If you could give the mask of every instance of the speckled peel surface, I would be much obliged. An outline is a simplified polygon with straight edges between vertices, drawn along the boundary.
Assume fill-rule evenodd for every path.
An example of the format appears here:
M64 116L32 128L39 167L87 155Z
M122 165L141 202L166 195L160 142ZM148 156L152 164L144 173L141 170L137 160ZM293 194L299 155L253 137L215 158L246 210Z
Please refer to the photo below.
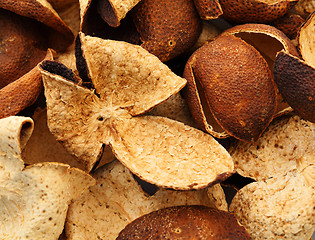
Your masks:
M146 239L142 234L149 233L148 238L180 239L272 239L310 240L315 229L314 194L315 171L314 94L314 0L63 0L0 0L0 239L7 240L47 239L56 240L83 240ZM232 119L241 120L238 126L232 121L223 128L215 117L211 117L209 109L203 108L211 98L216 101L222 117L226 117L236 108ZM211 56L206 53L192 65L187 60L206 45L214 44L222 38L226 39L219 48L225 51L225 58L217 52ZM262 107L248 124L244 124L243 118L252 116L247 109L257 109L265 104L276 89L276 98L272 97L269 108L275 110L266 117L267 107ZM253 137L246 137L248 144L224 128L244 131L261 128ZM186 91L190 79L184 74L185 70L197 80L192 86L194 108L190 106ZM200 81L197 76L207 76L206 69L212 70L212 80ZM242 46L233 46L232 39L252 50L244 54ZM42 61L47 52L51 53L50 59ZM227 68L239 69L232 75ZM262 86L268 77L269 87ZM242 84L235 82L236 77L243 80ZM226 69L219 71L218 64Z
M33 128L33 121L29 118L12 116L8 118L1 119L0 136L1 140L0 161L1 166L0 197L0 218L1 222L0 231L0 239L57 239L63 230L65 220L68 207L72 199L77 197L85 189L94 184L94 179L84 172L61 163L42 163L24 168L24 163L21 157L21 152L32 132Z

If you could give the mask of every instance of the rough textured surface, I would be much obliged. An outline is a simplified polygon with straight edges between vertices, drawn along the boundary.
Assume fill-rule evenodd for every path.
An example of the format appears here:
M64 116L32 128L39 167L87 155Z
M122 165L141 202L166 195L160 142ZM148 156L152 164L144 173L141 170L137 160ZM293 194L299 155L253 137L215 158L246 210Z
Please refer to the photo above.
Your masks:
M59 72L65 68L54 62L48 62L40 65L43 76L47 105L48 125L50 130L62 144L83 163L89 172L100 157L102 148L106 145L110 145L116 157L122 162L134 173L148 182L153 183L159 186L177 189L196 189L205 187L223 180L233 173L233 162L227 151L210 136L200 131L176 121L160 117L133 117L130 113L141 113L177 93L184 84L185 80L175 75L155 57L139 47L126 43L116 43L123 46L120 53L115 53L116 42L111 40L103 40L86 37L81 45L99 42L102 46L98 50L106 49L108 55L103 54L104 59L109 58L108 63L103 62L101 58L97 58L94 65L88 64L90 75L94 81L97 92L101 85L105 87L99 95L93 91L79 85L81 80L64 70L65 74ZM124 64L134 66L134 58L126 58L126 54L135 51L144 54L148 59L152 58L159 66L157 71L155 65L145 66L147 62L141 62L139 67L144 68L153 79L146 84L144 78L140 77L139 82L133 83L137 79L130 76L140 76L130 70L126 83L122 77L121 82L117 81L115 65L111 78L100 78L102 72L94 70L100 68L105 69L112 61L119 64L121 59L125 60ZM103 90L107 88L112 89L105 94ZM123 96L121 92L129 92L127 96ZM99 57L102 53L95 52ZM51 69L54 65L57 69ZM151 92L150 96L145 92ZM168 71L162 73L163 69ZM118 100L114 96L118 96Z
M86 171L90 171L99 158L103 144L101 138L105 134L102 132L96 131L103 122L98 120L101 110L101 106L106 104L101 102L95 94L90 90L79 86L57 75L54 75L45 71L41 70L42 72L47 104L48 127L51 132L55 136L58 141L62 143L65 148L78 159Z
M202 107L205 116L203 117L207 125L204 127L211 133L217 129L220 131L219 127L214 127L210 128L212 121L210 118L214 118L218 125L229 134L244 141L252 141L257 139L269 124L275 112L276 104L274 82L273 84L271 73L265 60L256 49L240 39L233 36L220 36L213 41L206 44L200 48L191 56L186 65L184 75L188 82L185 94L187 102L190 107L193 116L200 119L195 111L198 107ZM189 97L197 92L201 101L201 106ZM203 102L202 97L205 98Z
M297 2L297 0L271 0L273 1L265 0L220 0L220 4L223 11L222 17L230 21L240 23L266 23L274 20L286 14Z
M114 106L125 107L131 115L135 115L143 113L147 111L177 92L186 85L186 80L177 76L165 65L156 57L139 46L119 41L105 40L98 38L81 35L83 56L86 61L89 72L88 73L98 94L106 101L111 101Z
M0 2L0 8L6 9L22 16L29 18L34 19L44 24L50 28L45 32L49 34L48 42L49 40L49 46L52 46L54 49L61 50L65 49L73 42L74 38L72 31L68 27L61 19L48 1L44 0L26 0L22 1L8 0L4 0Z
M281 51L277 56L275 63L274 70L274 79L281 94L286 102L293 108L296 113L304 119L315 123L315 68L309 65L305 62L296 57Z
M24 164L21 158L21 150L30 136L33 129L33 122L30 118L18 117L11 117L0 120L0 136L1 141L0 154L1 177L0 186L0 239L49 239L54 240L58 238L63 229L68 207L72 199L78 197L83 191L94 183L94 179L82 171L72 168L67 165L55 163L46 163L29 166L24 169Z
M282 32L274 27L264 24L242 24L231 28L222 33L224 35L234 35L242 39L257 49L265 59L267 62L271 71L273 72L274 63L278 52L284 50L289 53L293 55L298 57L299 55L294 45L286 35ZM277 107L274 118L286 113L293 111L289 106L283 99L277 88Z
M120 20L124 18L129 11L138 3L141 1L139 0L100 0L98 1L97 10L98 12L104 21L106 21L110 26L115 27L119 26L120 22Z
M218 143L209 135L179 122L162 117L152 116L136 117L129 119L118 119L113 121L114 134L110 143L117 158L135 174L142 179L146 181L162 187L184 190L193 189L199 189L215 183L222 181L232 174L233 170L232 160L223 147Z
M218 0L194 0L194 3L198 12L200 17L205 20L217 19L223 12L221 8L220 4Z
M151 53L155 55L163 62L171 59L183 53L195 43L201 31L201 21L195 8L193 0L173 0L171 5L168 0L142 0L137 5L132 12L133 21L140 36L142 42L141 46L146 49Z
M298 171L289 172L285 176L277 177L264 181L249 184L240 190L233 199L229 210L234 213L239 222L244 226L254 240L263 239L272 239L309 240L313 233L315 226L315 217L314 208L315 202L314 179L314 157L311 157L312 164Z
M66 223L66 234L69 240L74 239L115 239L119 233L128 223L141 216L150 212L166 207L182 205L198 204L213 207L221 200L210 199L208 198L205 190L191 191L176 191L159 189L154 195L150 196L144 192L134 178L130 171L117 161L98 169L93 175L97 181L96 185L92 187L70 205ZM209 192L219 193L217 189L213 190L210 187ZM224 193L218 198L224 200ZM219 185L215 188L220 188Z
M296 168L299 160L304 154L308 153L315 158L315 124L303 120L297 116L290 117L283 117L279 119L275 119L258 140L254 143L248 143L238 142L233 146L229 150L234 162L236 172L245 177L249 177L254 179L257 181L265 180L280 175L284 175L288 170Z
M291 14L287 14L280 18L273 21L272 25L283 32L289 38L293 40L294 39L297 37L297 34L301 26L305 21L305 19L301 17L302 16L296 14L290 13Z
M161 238L166 239L178 239L182 240L187 239L207 239L211 240L238 239L251 239L250 237L243 227L239 225L235 218L232 214L203 206L179 206L167 208L152 212L137 219L128 225L119 235L118 240L127 239L131 240L138 239L157 239Z

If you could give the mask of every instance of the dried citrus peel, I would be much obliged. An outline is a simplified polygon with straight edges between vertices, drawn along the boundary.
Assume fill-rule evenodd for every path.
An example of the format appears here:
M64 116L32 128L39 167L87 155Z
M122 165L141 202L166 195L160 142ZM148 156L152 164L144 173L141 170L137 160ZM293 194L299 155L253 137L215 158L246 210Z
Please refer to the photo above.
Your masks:
M95 39L91 37L85 37L82 45L86 44L86 41L98 42L100 50L104 50L101 58L95 47L92 56L96 56L94 60L86 59L87 63L94 61L94 65L89 68L89 74L96 88L92 90L82 87L77 84L47 70L44 62L41 66L47 101L48 123L50 130L67 149L85 163L87 170L91 170L99 155L103 145L110 145L116 157L134 173L148 182L164 187L178 189L195 189L202 188L224 179L233 172L233 166L232 159L222 146L217 143L212 137L198 130L167 118L151 116L134 116L147 111L176 93L185 85L186 81L173 73L162 63L157 58L138 46L130 44L108 40ZM103 78L106 84L101 82L102 69L106 69L107 78ZM149 93L141 97L144 92L144 85ZM124 58L124 70L119 66ZM155 62L157 64L148 66L146 62ZM88 56L83 45L83 56ZM148 81L145 76L149 76L153 77ZM118 45L124 47L112 49ZM146 61L139 61L145 56ZM136 51L140 55L134 55ZM104 89L99 89L101 85ZM130 97L126 98L125 94ZM99 94L99 98L95 93Z
M23 117L9 117L0 120L0 167L0 219L1 223L0 230L0 239L57 239L63 230L65 220L68 207L72 199L78 197L85 189L94 184L94 179L84 172L77 169L71 168L67 165L58 163L45 163L33 165L24 168L24 163L21 157L21 152L32 132L33 128L33 123L32 119Z

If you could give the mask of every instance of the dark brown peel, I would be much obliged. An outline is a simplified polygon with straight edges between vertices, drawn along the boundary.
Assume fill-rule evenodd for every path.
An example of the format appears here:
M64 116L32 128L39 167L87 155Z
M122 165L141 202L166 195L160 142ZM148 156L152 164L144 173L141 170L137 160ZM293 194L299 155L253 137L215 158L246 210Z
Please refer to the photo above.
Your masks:
M306 20L299 15L295 14L287 14L282 17L276 20L272 23L272 25L283 32L291 39L297 38L296 37L298 32L301 26L305 21Z
M235 137L244 141L251 141L256 140L268 125L271 120L275 110L276 105L275 100L275 90L270 71L266 62L256 49L240 39L233 36L220 36L212 42L206 44L195 52L187 63L184 75L188 82L188 87L185 88L185 95L189 105L193 116L197 116L197 121L204 124L203 128L212 134L214 130L223 132L223 130ZM211 126L215 124L214 119L216 122L216 126ZM192 110L202 107L198 110Z
M304 119L315 123L315 70L314 68L298 58L281 51L277 55L275 63L274 72L274 79L277 85L279 90L283 97L289 105L293 108L296 113Z
M0 8L0 84L0 89L21 77L37 65L46 55L47 46L45 36L42 35L42 25L33 20Z
M142 42L141 46L148 50L151 53L159 57L162 62L169 60L189 49L197 40L201 32L201 22L192 0L180 0L172 1L171 5L168 0L141 0L132 11L132 15L134 23L140 35L140 38Z
M239 225L235 217L230 213L203 206L193 205L189 206L183 206L171 207L152 212L141 217L128 224L120 233L117 240L122 240L127 239L131 240L140 239L159 239L160 237L164 239L176 239L180 240L189 239L206 239L210 240L239 239L250 239L249 235L243 227Z
M45 32L49 37L49 46L57 50L63 50L67 48L74 40L74 36L72 32L68 26L63 22L56 12L49 3L45 0L25 0L21 1L9 0L0 1L0 8L8 10L22 16L32 19L36 20L42 23L48 27Z
M25 74L17 80L9 84L0 90L0 118L4 118L10 116L15 115L27 107L31 106L36 100L43 88L42 77L39 70L36 65L32 70ZM47 54L45 59L53 59L52 53L48 49Z

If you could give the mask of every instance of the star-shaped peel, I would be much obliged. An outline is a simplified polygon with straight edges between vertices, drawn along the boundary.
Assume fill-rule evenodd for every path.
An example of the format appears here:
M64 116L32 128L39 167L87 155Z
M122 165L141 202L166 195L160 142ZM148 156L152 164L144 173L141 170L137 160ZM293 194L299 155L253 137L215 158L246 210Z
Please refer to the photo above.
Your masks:
M21 152L33 131L33 121L29 118L12 116L0 120L0 224L0 239L43 239L52 240L57 239L63 230L67 212L71 200L77 197L87 188L95 183L94 179L84 172L74 168L70 168L69 165L58 163L41 163L24 167L24 163L21 157Z
M202 188L224 179L232 174L234 166L231 158L227 151L210 136L201 131L165 117L141 115L181 90L186 85L186 80L177 76L156 57L139 46L119 41L107 40L86 36L80 33L81 66L77 69L85 69L94 89L89 89L81 85L82 80L61 64L51 61L43 62L40 67L42 72L47 102L48 125L50 130L65 147L85 164L86 170L90 171L99 158L104 145L110 145L116 157L132 172L144 180L162 187L185 190Z

